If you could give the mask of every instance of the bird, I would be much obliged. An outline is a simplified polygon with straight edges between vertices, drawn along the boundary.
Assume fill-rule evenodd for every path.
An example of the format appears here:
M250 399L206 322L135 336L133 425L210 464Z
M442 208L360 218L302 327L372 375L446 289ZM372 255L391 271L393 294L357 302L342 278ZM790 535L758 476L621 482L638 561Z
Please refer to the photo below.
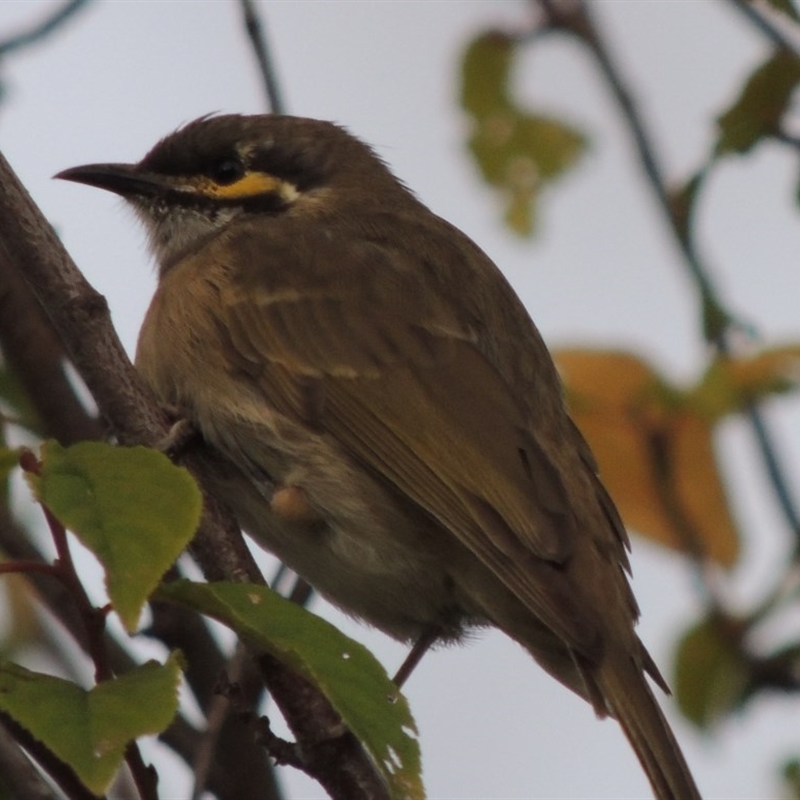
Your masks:
M500 269L468 236L427 208L370 147L337 123L295 116L218 114L201 117L161 139L140 162L90 164L65 170L56 177L111 191L127 201L145 226L159 281L139 334L135 365L158 399L226 461L213 486L246 531L336 606L413 647L397 681L403 681L425 651L435 643L460 642L471 630L495 626L521 645L550 675L589 702L598 717L614 717L621 725L659 800L690 800L701 795L647 679L668 693L666 682L634 629L640 613L629 583L628 535L613 501L602 484L592 452L569 415L558 371L538 329Z

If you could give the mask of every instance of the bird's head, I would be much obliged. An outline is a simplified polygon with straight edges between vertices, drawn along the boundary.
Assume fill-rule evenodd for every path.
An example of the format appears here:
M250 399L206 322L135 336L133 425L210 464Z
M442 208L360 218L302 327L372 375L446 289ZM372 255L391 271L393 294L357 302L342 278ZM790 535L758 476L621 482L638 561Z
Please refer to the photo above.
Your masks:
M355 207L379 197L387 200L408 193L368 146L334 123L311 119L276 115L225 115L201 117L161 140L138 164L103 163L86 165L63 170L56 177L110 190L129 201L146 226L152 250L162 270L243 215L277 216L288 213L309 213Z

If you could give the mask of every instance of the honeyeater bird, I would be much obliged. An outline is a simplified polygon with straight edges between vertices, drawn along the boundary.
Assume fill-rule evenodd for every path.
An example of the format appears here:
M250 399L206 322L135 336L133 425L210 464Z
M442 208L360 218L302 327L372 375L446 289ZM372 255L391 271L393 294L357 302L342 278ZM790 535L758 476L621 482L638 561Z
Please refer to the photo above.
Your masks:
M521 644L546 671L591 703L597 715L618 719L660 799L689 800L700 795L645 676L666 690L663 678L633 629L639 612L627 579L629 543L622 522L600 479L590 449L568 415L556 368L536 327L498 268L467 236L426 208L364 143L333 123L295 116L204 116L163 139L137 164L95 164L64 170L58 177L110 190L128 200L146 227L160 278L140 334L135 364L158 398L226 459L216 488L248 532L336 605L400 640L415 644L409 666L433 641L455 641L471 628L494 625Z

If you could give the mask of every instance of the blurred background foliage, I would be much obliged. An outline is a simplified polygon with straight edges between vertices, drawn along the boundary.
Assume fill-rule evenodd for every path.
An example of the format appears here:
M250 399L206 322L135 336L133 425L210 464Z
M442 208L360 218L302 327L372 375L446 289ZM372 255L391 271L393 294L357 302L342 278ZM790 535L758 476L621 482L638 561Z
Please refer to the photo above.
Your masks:
M800 687L800 642L794 637L770 638L768 648L758 633L800 602L800 518L797 491L787 473L779 444L769 432L768 402L795 403L800 375L800 333L795 341L760 341L749 325L730 310L714 282L697 242L697 218L710 177L726 159L748 159L767 142L799 155L800 143L791 123L800 77L800 16L792 0L726 0L732 13L739 14L770 43L771 53L730 94L735 99L708 122L717 132L705 158L686 175L667 175L657 155L652 134L596 24L592 3L581 0L530 0L531 16L518 30L484 30L463 48L459 98L471 126L466 146L485 184L497 195L498 215L513 236L532 237L542 230L538 210L592 144L590 135L572 122L518 99L516 88L530 77L520 73L521 55L548 37L567 37L586 50L607 84L630 135L631 150L683 257L700 309L697 332L707 346L707 361L692 379L676 384L633 347L626 352L574 347L554 352L574 417L596 453L601 473L632 532L680 552L694 575L705 613L690 622L675 647L674 686L682 712L696 726L713 734L715 726L771 691L796 693ZM775 506L795 538L794 556L762 587L760 601L749 608L730 608L725 587L729 571L738 564L744 542L756 539L731 505L725 469L717 443L722 423L733 417L746 420L757 442L752 465L770 485ZM61 674L74 673L74 646L63 631L42 620L36 608L59 603L18 576L3 576L0 585L8 621L0 630L0 657L11 658L26 647ZM44 396L21 367L13 334L0 323L0 445L21 439L33 442L55 434ZM19 458L14 448L0 447L0 545L7 559L25 559L40 541L36 526L12 500L8 479ZM0 43L0 59L58 30L60 22L86 3L72 1L37 29ZM787 795L800 798L799 757L787 760L780 776ZM87 427L100 434L91 410L80 399ZM0 284L0 316L11 294ZM57 435L65 443L85 435Z
M699 296L703 318L697 330L709 343L707 364L689 385L676 386L638 353L566 348L555 353L574 418L593 448L604 480L633 533L682 552L697 575L708 612L690 625L676 647L674 687L682 711L695 726L708 730L764 692L800 689L800 642L789 638L764 651L752 645L755 631L799 601L798 561L792 559L763 591L764 602L749 610L729 611L723 598L726 571L738 564L741 538L756 535L743 529L727 496L724 466L714 442L721 422L733 415L744 416L754 429L760 452L753 469L763 469L773 486L775 500L800 546L796 489L789 482L762 414L765 401L777 395L794 402L800 379L800 341L754 343L746 327L729 312L713 284L696 244L696 219L707 179L725 158L747 157L763 144L776 142L797 154L800 144L789 124L800 76L800 15L791 0L729 3L772 41L772 51L732 93L737 99L708 123L717 129L713 147L690 176L666 176L659 165L652 137L595 25L592 3L563 0L540 0L537 4L545 19L525 31L485 31L467 46L462 65L461 104L473 123L468 147L486 183L497 192L505 223L513 235L537 235L537 207L546 200L546 191L575 166L590 140L572 124L516 102L513 87L526 78L514 72L522 50L535 47L545 36L564 35L578 40L591 54L618 101L620 115L629 128L642 168L681 249ZM799 797L796 761L788 761L784 773L788 793Z

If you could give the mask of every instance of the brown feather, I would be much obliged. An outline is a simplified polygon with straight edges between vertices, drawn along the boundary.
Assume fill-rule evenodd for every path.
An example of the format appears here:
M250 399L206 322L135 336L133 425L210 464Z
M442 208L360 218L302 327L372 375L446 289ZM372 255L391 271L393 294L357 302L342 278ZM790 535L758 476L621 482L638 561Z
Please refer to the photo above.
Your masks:
M64 175L128 195L149 225L162 276L140 336L136 364L162 401L181 411L229 462L217 477L218 488L248 530L335 603L404 641L432 635L457 640L469 627L493 624L521 643L546 670L590 702L597 713L618 718L661 800L689 800L700 797L644 675L667 687L634 631L638 610L626 577L628 539L617 510L600 481L591 452L566 413L557 372L538 331L500 271L473 242L416 201L365 145L332 124L291 117L230 117L201 119L161 142L138 166L94 165ZM247 182L233 183L182 203L194 187L208 187L219 159L238 158ZM264 198L248 195L253 185L266 187ZM211 209L209 196L227 199Z

